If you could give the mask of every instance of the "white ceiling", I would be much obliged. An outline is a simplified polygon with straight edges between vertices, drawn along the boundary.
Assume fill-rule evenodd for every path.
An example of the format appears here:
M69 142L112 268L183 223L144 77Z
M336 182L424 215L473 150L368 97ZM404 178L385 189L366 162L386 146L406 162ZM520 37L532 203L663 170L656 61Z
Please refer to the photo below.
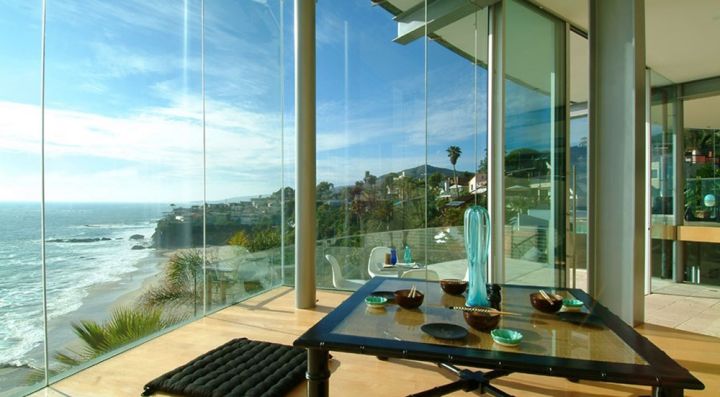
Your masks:
M720 0L645 0L646 28L646 48L647 64L654 72L653 85L662 85L686 82L720 75ZM584 102L588 99L589 79L589 51L587 39L572 33L570 41L570 99L574 102ZM479 52L478 61L486 62L485 52L487 47L484 40L479 40L479 48L475 49L475 39L472 33L474 29L475 15L470 15L435 32L439 36L458 49L468 54ZM588 0L528 0L552 13L558 15L583 29L588 30ZM686 112L686 121L699 125L712 125L717 129L720 124L720 99L691 104ZM402 11L422 2L424 0L387 0ZM515 73L522 80L542 89L542 85L530 77L520 73ZM484 16L477 18L482 24L477 28L480 33L487 28ZM714 115L717 120L710 122L703 119ZM510 64L508 59L508 74L513 75ZM701 108L707 115L702 117L698 116ZM521 54L527 59L529 54ZM544 48L548 46L534 46Z
M645 0L646 26L646 59L648 66L675 83L681 83L720 75L720 0ZM584 29L588 29L588 0L535 0L536 3L561 16Z

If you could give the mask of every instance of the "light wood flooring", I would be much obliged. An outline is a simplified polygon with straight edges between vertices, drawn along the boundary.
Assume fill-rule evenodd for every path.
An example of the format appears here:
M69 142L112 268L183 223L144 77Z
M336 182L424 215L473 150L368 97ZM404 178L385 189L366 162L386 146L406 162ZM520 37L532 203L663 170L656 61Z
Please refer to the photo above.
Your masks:
M146 382L233 338L240 337L289 344L347 297L347 293L319 291L316 310L298 310L294 308L294 289L279 288L184 326L61 381L33 395L38 396L108 397L117 396L138 396ZM334 396L402 396L450 382L452 378L429 363L405 361L379 361L374 357L332 352L330 392ZM659 325L645 324L637 329L707 385L705 391L686 391L686 396L720 396L720 339ZM515 374L496 380L493 384L517 396L641 396L650 394L649 388L626 385L587 382L573 383L563 379L519 374ZM303 383L293 391L292 396L303 396L305 391ZM452 396L474 395L459 391Z

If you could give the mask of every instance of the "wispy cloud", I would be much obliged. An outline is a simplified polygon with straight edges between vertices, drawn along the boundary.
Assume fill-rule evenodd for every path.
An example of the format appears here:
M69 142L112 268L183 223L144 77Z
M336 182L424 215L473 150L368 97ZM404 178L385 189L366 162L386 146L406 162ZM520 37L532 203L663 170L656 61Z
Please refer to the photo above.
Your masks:
M144 200L155 198L179 199L170 197L183 190L173 189L161 192L148 188L148 180L172 181L187 187L189 192L203 191L192 185L202 182L203 154L202 116L198 98L182 98L170 106L147 108L129 116L113 117L90 113L51 109L46 110L45 132L48 181L63 181L57 187L59 197L73 196L82 197L89 193L88 189L73 189L84 180L98 183L91 188L93 197L105 196L105 201L134 194ZM267 193L280 187L279 178L270 178L271 173L280 176L280 125L276 114L261 114L250 112L220 102L208 101L207 106L207 159L209 179L216 175L223 179L212 181L227 188L216 189L218 195L229 196ZM0 102L0 151L35 154L40 150L39 107L9 102ZM117 171L98 171L114 167L114 163L121 165ZM81 158L83 165L72 165ZM195 196L186 199L199 199Z

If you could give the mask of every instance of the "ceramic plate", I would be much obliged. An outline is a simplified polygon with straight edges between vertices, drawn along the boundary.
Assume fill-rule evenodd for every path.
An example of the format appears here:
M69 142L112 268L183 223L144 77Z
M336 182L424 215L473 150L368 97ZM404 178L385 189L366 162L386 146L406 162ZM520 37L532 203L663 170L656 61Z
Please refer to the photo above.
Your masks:
M519 345L522 340L523 336L520 332L512 330L502 329L495 329L491 331L491 336L495 343L504 346L511 347L515 347Z
M468 331L463 327L458 325L446 323L428 323L421 326L421 330L426 333L436 338L441 339L462 339L468 335Z

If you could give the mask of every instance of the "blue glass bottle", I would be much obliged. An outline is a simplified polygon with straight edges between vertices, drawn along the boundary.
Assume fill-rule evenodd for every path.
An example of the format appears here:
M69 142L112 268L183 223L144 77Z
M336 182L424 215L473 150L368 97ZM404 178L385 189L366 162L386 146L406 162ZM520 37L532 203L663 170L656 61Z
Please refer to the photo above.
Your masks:
M391 249L391 264L394 265L397 263L397 252L395 248L393 246Z
M489 306L489 302L487 294L486 276L487 272L487 261L489 248L490 230L489 216L487 211L483 207L477 206L472 206L465 211L464 218L464 235L468 264L468 274L469 282L468 295L466 303L467 306Z

